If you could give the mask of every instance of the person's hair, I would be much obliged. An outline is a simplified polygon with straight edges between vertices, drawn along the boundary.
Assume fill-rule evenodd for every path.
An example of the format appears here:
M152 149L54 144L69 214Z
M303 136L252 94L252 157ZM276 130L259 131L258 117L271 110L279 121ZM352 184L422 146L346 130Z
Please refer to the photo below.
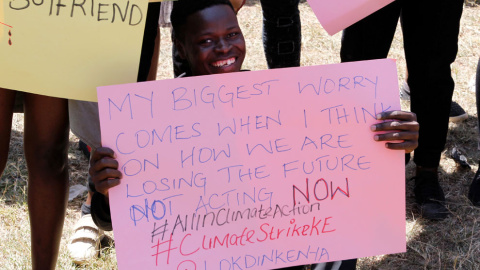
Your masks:
M235 10L229 0L174 0L170 19L175 34L177 38L183 39L183 32L179 29L185 24L188 17L189 16L197 12L215 5L226 5L232 8L233 12Z

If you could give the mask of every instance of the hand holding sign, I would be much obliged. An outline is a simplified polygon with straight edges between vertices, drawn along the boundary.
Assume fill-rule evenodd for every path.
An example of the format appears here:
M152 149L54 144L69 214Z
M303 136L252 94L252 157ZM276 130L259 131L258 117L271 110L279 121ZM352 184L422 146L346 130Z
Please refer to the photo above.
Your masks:
M268 269L405 251L404 188L403 151L391 151L373 140L371 125L387 131L398 124L378 124L377 114L399 108L395 63L391 59L334 65L235 73L115 86L100 87L98 91L103 144L117 153L118 169L123 176L120 184L109 191L119 268L130 269L137 267L144 269L166 268L209 269ZM412 141L409 125L414 119L400 115L395 122L399 124L398 138Z

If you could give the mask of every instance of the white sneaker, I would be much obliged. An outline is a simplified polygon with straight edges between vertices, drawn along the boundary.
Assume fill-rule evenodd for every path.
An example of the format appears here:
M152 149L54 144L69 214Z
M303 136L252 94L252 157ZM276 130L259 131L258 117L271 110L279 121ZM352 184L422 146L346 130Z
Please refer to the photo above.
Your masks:
M91 214L88 214L83 216L79 219L75 225L74 232L67 247L71 258L73 262L80 265L84 264L98 255L98 250L100 242L104 235L103 230L100 230L95 224L92 219Z

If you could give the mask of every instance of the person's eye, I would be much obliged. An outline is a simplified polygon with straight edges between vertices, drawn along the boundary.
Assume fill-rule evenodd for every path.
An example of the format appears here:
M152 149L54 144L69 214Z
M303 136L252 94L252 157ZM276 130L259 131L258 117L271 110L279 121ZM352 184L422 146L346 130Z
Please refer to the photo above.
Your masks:
M199 41L199 44L202 46L210 46L213 42L213 40L211 39L203 39Z
M227 33L227 38L234 38L236 37L241 33L237 32L233 32L228 34Z

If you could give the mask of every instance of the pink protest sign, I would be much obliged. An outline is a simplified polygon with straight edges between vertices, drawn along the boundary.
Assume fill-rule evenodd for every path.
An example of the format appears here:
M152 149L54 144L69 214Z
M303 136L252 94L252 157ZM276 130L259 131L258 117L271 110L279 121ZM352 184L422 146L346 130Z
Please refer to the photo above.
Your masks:
M244 72L102 87L98 91L103 144L116 152L123 176L122 183L110 191L110 202L119 269L272 269L405 251L404 153L390 150L374 140L369 126L376 122L374 115L382 111L400 108L395 62L390 59L331 65Z
M394 1L395 0L308 0L308 2L318 19L328 34L332 35L344 29Z

